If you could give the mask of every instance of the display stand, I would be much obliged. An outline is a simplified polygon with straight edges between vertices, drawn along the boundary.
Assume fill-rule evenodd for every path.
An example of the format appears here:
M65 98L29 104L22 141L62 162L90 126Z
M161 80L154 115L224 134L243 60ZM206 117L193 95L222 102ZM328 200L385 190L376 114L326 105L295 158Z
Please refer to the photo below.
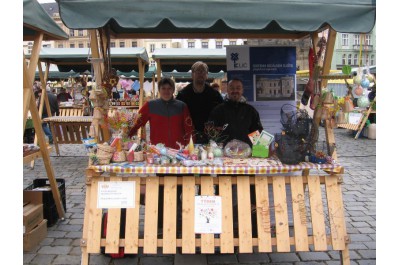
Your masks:
M375 104L376 100L376 99L375 97L372 103L371 101L370 107L366 110L364 110L361 112L363 115L359 122L360 123L354 124L346 123L336 125L340 128L343 128L355 131L357 131L356 135L355 135L354 139L358 139L358 138L362 131L367 121L370 114L372 113L376 113L376 111L372 110L372 105Z
M81 243L82 255L81 264L89 264L90 254L99 253L104 246L106 253L117 253L122 246L125 254L138 254L142 248L143 254L156 254L159 247L166 254L176 254L215 253L218 246L221 253L261 253L303 251L310 251L311 245L314 251L336 250L341 252L342 264L350 264L348 244L349 240L346 229L341 187L343 168L339 165L301 163L297 165L287 165L271 167L221 167L135 166L121 165L91 166L86 172L86 195L83 230ZM202 195L213 195L215 185L222 199L222 233L218 236L214 234L194 234L195 185L199 185ZM123 182L130 181L135 182L135 207L126 209L125 221L121 219L121 209L102 209L97 207L99 186L110 181ZM144 218L144 231L140 230L139 197L141 184L146 189L146 196ZM161 186L164 190L162 226L162 233L157 233L159 225L156 216L160 210L158 197ZM255 186L256 200L256 215L251 215L250 186ZM108 212L107 235L102 237L102 216L106 210ZM177 217L177 202L182 203L181 222ZM302 175L286 176L282 173L301 171ZM124 234L120 237L120 223L125 223ZM182 187L182 199L177 192L177 186ZM320 169L319 174L310 174L310 170ZM233 199L237 195L237 210L233 205ZM290 187L291 195L286 195L286 187ZM321 174L322 170L329 174Z

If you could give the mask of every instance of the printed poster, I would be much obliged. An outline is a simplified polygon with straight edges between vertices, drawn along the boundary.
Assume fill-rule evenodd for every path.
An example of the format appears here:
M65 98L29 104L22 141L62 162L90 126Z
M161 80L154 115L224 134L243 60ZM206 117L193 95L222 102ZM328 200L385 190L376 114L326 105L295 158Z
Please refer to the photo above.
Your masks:
M195 196L195 233L210 234L220 234L222 231L222 200L220 196Z
M296 47L283 46L285 47L273 46L264 47L262 46L227 46L226 50L227 66L227 74L228 80L235 78L242 80L244 88L243 96L246 98L247 102L255 107L259 113L261 121L265 130L273 134L282 132L282 126L280 122L280 113L281 107L285 104L290 104L296 107L296 95L297 91L296 86Z
M98 191L97 208L135 208L135 181L111 181L107 182L98 182Z

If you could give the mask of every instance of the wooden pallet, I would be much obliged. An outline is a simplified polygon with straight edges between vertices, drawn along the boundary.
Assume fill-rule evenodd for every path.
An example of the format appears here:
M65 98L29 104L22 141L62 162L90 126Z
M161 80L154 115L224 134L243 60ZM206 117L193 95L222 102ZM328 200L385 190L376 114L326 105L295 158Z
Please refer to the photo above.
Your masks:
M103 247L106 253L118 253L119 248L124 247L125 254L136 254L141 247L144 254L155 254L159 250L166 254L180 253L184 254L207 253L254 253L256 248L258 252L277 252L310 251L311 245L314 251L336 250L341 252L342 264L350 264L348 245L349 241L346 230L341 187L341 175L308 175L307 169L302 176L230 176L221 175L217 177L205 176L200 177L179 175L171 176L138 177L132 174L117 175L113 173L100 173L88 168L86 175L86 195L83 230L83 237L81 241L82 255L81 264L89 264L90 254L99 253ZM136 186L135 208L126 209L124 238L120 236L121 209L97 209L98 189L99 183L108 181L133 181L141 184ZM194 205L196 184L200 187L201 195L213 195L215 185L222 199L222 232L219 236L212 234L194 234ZM144 220L144 229L140 228L139 201L140 186L145 187L146 193ZM162 234L157 223L159 188L164 188L163 209L169 209L163 212ZM255 188L256 202L256 213L252 220L250 195L251 185ZM107 236L101 237L102 214L108 211ZM177 202L182 202L181 223L177 217ZM234 186L237 191L237 210L233 206ZM182 201L177 191L177 186L182 186ZM287 200L286 187L290 187L291 197ZM257 230L257 235L252 234L252 230ZM234 229L234 223L238 223L238 228ZM292 209L290 215L288 209Z

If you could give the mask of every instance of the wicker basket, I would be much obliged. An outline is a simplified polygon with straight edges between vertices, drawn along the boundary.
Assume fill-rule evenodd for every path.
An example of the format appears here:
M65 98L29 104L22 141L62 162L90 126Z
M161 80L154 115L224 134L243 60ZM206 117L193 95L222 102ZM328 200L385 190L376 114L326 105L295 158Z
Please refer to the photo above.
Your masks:
M99 162L97 162L101 165L106 165L110 164L111 157L107 155L97 155L98 159Z
M126 160L126 158L125 151L121 151L119 152L115 152L113 155L111 160L113 161L111 162L125 162Z
M144 155L143 151L137 151L139 152L134 152L134 162L139 162L144 161Z
M112 147L110 146L106 143L102 144L98 144L97 147L97 155L100 156L108 156L111 160L111 158L116 150L115 147Z

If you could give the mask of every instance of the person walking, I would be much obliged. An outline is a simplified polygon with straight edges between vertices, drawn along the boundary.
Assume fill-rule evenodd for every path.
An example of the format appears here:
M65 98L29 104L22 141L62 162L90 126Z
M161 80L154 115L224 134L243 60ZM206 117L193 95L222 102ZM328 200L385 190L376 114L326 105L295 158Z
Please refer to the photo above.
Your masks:
M196 139L195 143L200 144L207 144L209 140L207 136L204 132L205 123L207 122L210 112L219 104L223 102L221 94L206 83L208 76L208 68L207 64L201 61L196 61L191 68L192 81L177 94L176 99L180 100L186 103L189 109L191 117L192 117L195 131Z
M56 115L57 117L59 114L59 104L57 98L57 96L52 93L46 93L49 102L51 114L52 116ZM49 140L49 144L53 144L53 137L50 129L47 123L46 122L42 122L42 128L46 136L47 136ZM45 118L49 117L46 106L44 104L43 109L42 116L42 120ZM35 98L37 98L38 102L40 102L40 98L42 94L40 90L36 90L35 93Z

